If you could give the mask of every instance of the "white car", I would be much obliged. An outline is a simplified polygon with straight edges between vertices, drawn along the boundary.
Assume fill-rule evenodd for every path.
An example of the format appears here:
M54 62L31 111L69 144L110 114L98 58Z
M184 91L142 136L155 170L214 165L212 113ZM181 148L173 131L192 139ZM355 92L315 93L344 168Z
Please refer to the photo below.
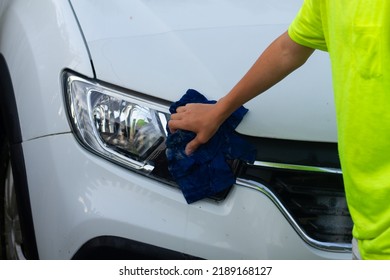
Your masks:
M237 182L225 193L188 204L168 170L165 152L166 124L169 119L168 107L192 87L211 100L217 100L229 91L249 68L265 47L286 30L301 5L302 0L109 0L38 0L0 0L0 9L1 205L1 237L3 258L36 259L350 259L352 223L346 206L337 149L337 140L329 61L326 53L317 51L304 66L267 92L244 105L249 111L236 131L258 148L255 164L236 163L235 168ZM140 129L146 123L149 129Z

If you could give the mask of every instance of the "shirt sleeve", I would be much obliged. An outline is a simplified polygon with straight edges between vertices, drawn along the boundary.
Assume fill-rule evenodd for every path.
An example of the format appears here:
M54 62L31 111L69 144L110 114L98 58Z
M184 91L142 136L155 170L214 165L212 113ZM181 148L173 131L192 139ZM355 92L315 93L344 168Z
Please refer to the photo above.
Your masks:
M300 10L295 18L289 27L288 32L291 39L297 43L311 48L327 51L327 46L324 34L322 16L321 12L321 8L323 1L319 0L305 0Z

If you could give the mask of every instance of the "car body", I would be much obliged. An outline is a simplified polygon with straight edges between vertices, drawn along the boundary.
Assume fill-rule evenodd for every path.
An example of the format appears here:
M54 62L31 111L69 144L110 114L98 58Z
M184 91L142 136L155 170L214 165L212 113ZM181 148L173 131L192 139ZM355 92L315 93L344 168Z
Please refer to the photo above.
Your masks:
M224 194L188 204L168 173L164 156L164 143L149 139L153 133L145 132L147 152L131 152L118 144L118 134L112 134L102 121L112 124L112 104L124 104L129 108L146 109L147 118L157 116L153 124L163 128L169 118L169 105L180 98L189 88L194 88L210 99L217 100L229 91L266 47L280 34L285 31L299 9L302 0L273 0L162 1L154 0L71 1L49 0L34 1L16 0L1 0L0 5L0 41L2 151L2 188L5 210L17 213L2 225L4 248L8 257L35 259L120 259L335 259L350 259L351 222L346 205L337 153L337 137L328 54L317 51L304 66L267 92L245 104L249 111L236 131L257 147L257 159L253 165L237 163L237 182ZM138 122L142 117L129 113ZM155 158L150 155L150 150L157 150ZM137 140L126 138L126 145ZM157 137L166 137L161 129ZM6 198L15 193L16 199Z

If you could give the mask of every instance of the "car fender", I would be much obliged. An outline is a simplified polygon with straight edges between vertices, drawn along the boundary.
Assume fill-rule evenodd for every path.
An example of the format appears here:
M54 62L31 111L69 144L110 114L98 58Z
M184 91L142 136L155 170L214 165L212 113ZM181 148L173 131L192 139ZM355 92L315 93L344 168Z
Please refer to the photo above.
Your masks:
M1 20L0 25L0 51L9 70L9 74L13 85L13 92L4 92L0 94L15 94L16 108L22 133L20 141L24 141L48 135L70 131L63 104L62 96L61 73L64 68L70 68L89 77L93 77L93 68L91 64L89 53L71 6L68 1L49 0L32 1L29 6L23 1L3 1L0 7Z

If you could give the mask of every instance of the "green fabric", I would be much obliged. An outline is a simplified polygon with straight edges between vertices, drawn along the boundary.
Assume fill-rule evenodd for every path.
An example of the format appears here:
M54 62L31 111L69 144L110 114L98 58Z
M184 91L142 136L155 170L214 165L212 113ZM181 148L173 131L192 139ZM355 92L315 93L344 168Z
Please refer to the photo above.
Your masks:
M337 116L339 151L344 177L347 201L354 224L353 235L359 242L359 249L363 259L390 259L390 15L390 0L305 0L303 6L295 19L289 27L289 35L296 42L303 45L329 52L332 65L333 81Z

